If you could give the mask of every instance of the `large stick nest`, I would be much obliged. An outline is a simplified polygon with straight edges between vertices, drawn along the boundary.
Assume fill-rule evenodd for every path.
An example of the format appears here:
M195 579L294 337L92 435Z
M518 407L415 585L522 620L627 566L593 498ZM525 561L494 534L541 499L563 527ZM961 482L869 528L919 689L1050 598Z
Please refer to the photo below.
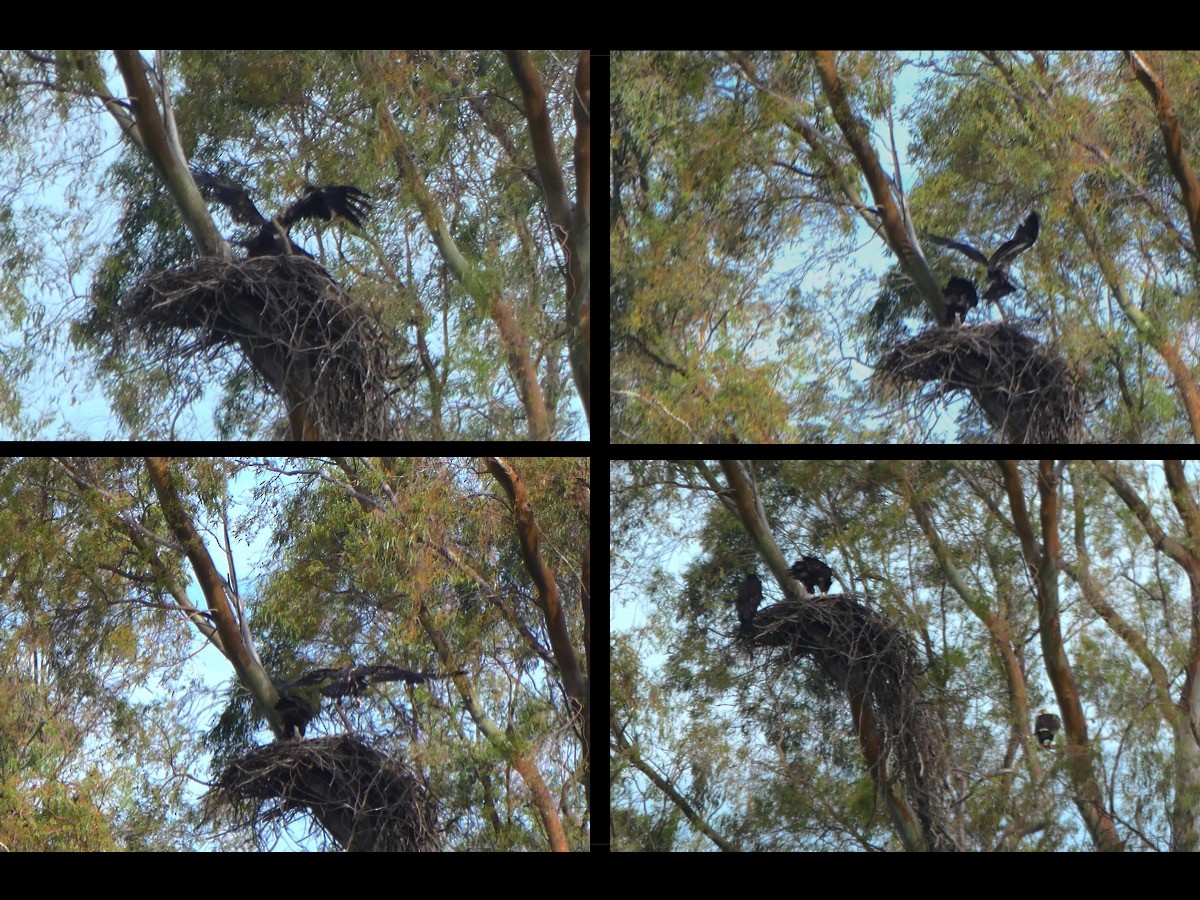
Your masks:
M894 347L877 362L876 384L903 393L911 390L918 406L925 409L946 393L963 390L973 396L1007 443L1073 443L1082 442L1086 396L1064 359L1053 349L1030 338L1009 323L988 323L974 326L929 329Z
M183 266L155 273L141 281L121 304L117 332L141 336L157 362L168 366L198 354L206 356L222 346L239 346L274 390L304 399L323 437L342 439L379 439L398 436L387 379L400 373L389 368L389 345L376 319L340 287L318 263L301 255L258 257L228 261L205 256Z
M739 639L753 647L781 649L785 661L807 656L817 662L825 674L870 710L881 744L877 754L883 770L875 773L889 783L898 782L915 811L932 849L954 849L955 842L947 827L950 797L945 756L947 744L940 720L921 699L919 680L925 669L909 632L870 607L867 595L848 593L823 596L819 599L788 599L764 608L739 632Z
M438 849L436 804L414 772L395 756L387 756L348 734L305 740L284 739L252 749L229 762L206 797L208 813L214 817L227 809L240 824L250 827L261 841L287 823L309 812L347 850L413 851Z

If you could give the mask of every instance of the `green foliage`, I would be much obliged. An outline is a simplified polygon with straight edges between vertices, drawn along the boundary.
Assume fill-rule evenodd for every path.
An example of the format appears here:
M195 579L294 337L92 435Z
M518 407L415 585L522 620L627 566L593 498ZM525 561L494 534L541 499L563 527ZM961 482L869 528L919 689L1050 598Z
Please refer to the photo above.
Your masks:
M700 462L652 463L614 467L613 542L615 595L611 698L613 720L646 763L688 798L708 825L744 850L899 848L882 796L867 770L845 691L808 657L747 650L737 640L732 599L744 570L758 569L769 605L783 596L741 523L709 493ZM1022 835L1021 823L1038 824L1012 846L1034 850L1083 849L1092 845L1071 798L1071 773L1063 752L1026 755L1029 723L1019 722L1011 671L1000 651L1002 638L1015 658L1027 712L1056 701L1041 654L1039 605L996 465L985 461L766 460L754 464L755 483L773 536L785 555L811 551L829 561L842 582L869 595L869 607L908 629L929 667L916 683L927 709L944 723L949 755L967 788L950 814L972 849L994 849L1005 835ZM1186 625L1191 593L1184 570L1149 540L1143 526L1091 463L1067 464L1061 490L1059 609L1067 659L1088 720L1089 753L1113 791L1114 816L1137 827L1148 848L1168 848L1180 791L1187 791L1190 753L1168 718L1179 685L1163 697L1136 641L1168 672L1179 672L1191 652ZM613 764L614 840L618 846L710 849L712 844L687 817L655 830L682 811L617 750ZM1173 539L1185 534L1156 462L1114 464ZM912 511L918 500L925 507L944 558ZM1026 499L1036 496L1032 464L1020 468ZM1077 539L1087 547L1088 593L1081 590L1082 566ZM1185 471L1190 503L1198 473L1190 462Z
M874 204L806 52L625 52L613 54L610 120L610 299L614 387L611 439L676 442L912 439L907 424L913 412L862 389L872 362L913 331L930 327L930 301L899 275L896 252L870 230L873 219L858 210ZM1195 314L1196 255L1153 105L1119 53L954 51L931 53L838 53L838 73L852 112L866 125L883 168L903 190L916 234L946 234L992 252L1032 209L1041 214L1042 235L1016 268L1023 291L1001 301L1007 315L1026 334L1066 356L1090 400L1089 429L1096 439L1137 442L1191 439L1181 387L1166 366L1173 355L1194 356L1180 339ZM1180 120L1185 146L1200 114L1196 58L1185 52L1149 54ZM921 436L982 440L996 436L970 401L931 410ZM981 281L982 271L956 253L927 245L923 250L941 284L952 274ZM986 303L970 319L996 318ZM871 413L888 426L877 431Z
M792 350L772 347L760 334L772 310L758 299L765 255L777 248L789 225L778 220L788 212L764 157L770 152L771 136L760 121L762 115L724 67L714 68L710 54L614 53L614 93L610 115L614 153L634 167L621 215L610 224L611 324L616 385L631 392L613 399L612 433L615 440L771 440L785 426L788 400L778 392L780 365L771 354L786 357ZM729 89L734 88L738 102L727 102Z
M414 378L393 383L411 435L435 438L526 436L530 417L512 377L516 355L532 360L556 437L578 433L581 418L567 360L566 285L561 243L549 223L519 89L498 51L264 51L208 50L144 54L169 91L174 125L189 163L247 184L264 215L273 215L291 203L306 184L356 184L371 193L375 208L362 231L335 224L300 222L292 234L379 321L400 365L424 356ZM2 51L0 66L0 309L26 331L3 371L19 399L28 370L66 344L94 366L118 416L121 435L172 436L206 426L180 417L181 407L213 408L221 436L273 437L280 401L236 347L161 359L129 332L118 312L132 288L150 274L188 262L197 252L162 175L113 120L127 95L110 51ZM573 113L575 53L545 50L531 55L547 94L546 110L567 193L576 196ZM466 261L465 286L450 275L433 236L445 226ZM214 221L226 239L245 238L246 230L213 204ZM19 404L6 401L0 410L14 426L35 432L46 423L19 420ZM513 326L502 336L497 325L497 304L504 303ZM49 314L46 327L30 328L30 320Z
M255 648L269 678L279 683L317 667L362 663L388 663L426 672L467 671L475 701L496 731L485 737L452 682L374 684L362 697L337 700L308 692L325 709L311 727L314 734L353 731L417 769L442 805L448 845L467 849L545 849L545 831L527 804L527 786L513 765L513 753L525 753L560 802L571 846L587 844L575 713L564 700L545 625L512 538L511 512L470 460L392 458L345 460L347 472L325 459L284 460L171 459L171 478L220 570L224 568L225 515L238 561L247 542L261 547L260 567L236 573ZM167 849L241 846L248 838L196 814L201 792L186 775L206 781L254 743L272 739L259 708L230 665L174 607L193 572L165 523L140 459L11 458L0 462L0 562L9 586L0 605L0 840L11 849ZM568 633L583 665L581 606L576 579L588 539L587 460L510 458L506 461L523 475L540 525L542 552L557 581ZM154 538L136 550L124 526Z
M899 267L894 265L888 268L882 277L878 295L874 303L865 314L863 324L865 344L876 354L881 354L892 348L901 340L909 336L913 318L917 319L916 326L920 326L928 322L928 313L923 298Z

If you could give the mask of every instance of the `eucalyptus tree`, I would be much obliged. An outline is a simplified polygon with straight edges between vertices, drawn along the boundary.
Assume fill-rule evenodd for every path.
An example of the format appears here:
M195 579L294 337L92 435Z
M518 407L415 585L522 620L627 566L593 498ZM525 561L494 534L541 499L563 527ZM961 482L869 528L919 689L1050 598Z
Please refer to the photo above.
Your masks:
M268 346L246 304L233 304L237 340L199 340L174 354L169 341L134 341L126 316L131 292L151 275L185 269L196 257L234 262L223 212L213 220L188 165L259 188L265 208L283 208L306 183L357 185L378 201L367 231L297 229L296 246L314 257L380 333L391 365L376 375L400 436L457 439L485 437L577 438L586 433L590 411L590 63L589 52L257 51L25 51L0 54L0 171L4 172L0 240L9 261L2 284L12 323L27 332L8 362L10 427L36 431L46 424L20 418L21 375L68 342L99 372L118 421L108 433L171 436L188 404L215 401L218 435L338 437L339 423L313 412L313 376L293 353ZM211 434L212 426L198 420L190 431ZM176 324L185 335L196 323L184 317Z
M590 623L589 477L587 460L341 458L227 459L10 459L3 468L5 537L0 552L8 578L0 618L7 627L0 643L0 691L22 698L19 712L36 711L19 744L0 743L0 772L8 773L6 797L51 822L68 813L92 825L58 846L180 847L268 845L282 835L312 835L306 845L361 849L586 849L590 825ZM44 785L48 760L58 761L58 792ZM29 847L41 831L21 829L14 844ZM298 706L308 686L325 701Z
M610 218L614 441L1008 441L1020 439L1004 384L991 384L982 370L967 388L950 378L931 403L915 409L909 396L880 391L871 371L891 349L953 323L971 307L963 259L933 252L927 235L952 235L959 247L999 247L1035 211L1040 225L1037 241L1013 261L1023 290L1007 301L1005 330L1053 355L1080 398L1078 438L1100 441L1191 441L1200 436L1200 396L1194 377L1195 270L1200 188L1187 144L1196 119L1196 59L1189 52L1019 51L892 52L632 51L613 54ZM1008 272L990 275L991 293L1009 292ZM966 324L985 323L997 314L984 308Z
M618 464L613 469L613 696L610 726L614 774L614 840L618 847L669 849L924 849L934 835L942 847L983 850L1195 850L1197 837L1196 634L1194 532L1197 527L1196 469L1191 463L1133 461L691 460ZM922 662L914 682L926 713L938 717L941 739L921 760L927 771L942 762L941 832L904 815L921 785L901 772L908 744L892 742L882 761L869 739L880 710L864 703L820 654L820 635L783 647L774 637L791 615L823 616L822 604L860 607L905 629ZM796 593L785 574L786 560L809 552L825 558L838 575L838 590L810 599ZM763 606L740 618L734 603L750 571L761 576ZM1048 746L1037 735L1042 707L1062 723ZM858 649L861 660L873 652L867 628Z

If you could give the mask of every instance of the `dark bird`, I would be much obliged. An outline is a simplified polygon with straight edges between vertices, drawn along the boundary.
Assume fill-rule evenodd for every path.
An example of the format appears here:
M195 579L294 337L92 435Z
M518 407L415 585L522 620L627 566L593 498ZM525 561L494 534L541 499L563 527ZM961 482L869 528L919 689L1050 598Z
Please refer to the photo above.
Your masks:
M818 586L822 593L828 593L834 576L833 570L825 563L819 559L809 556L805 556L800 560L794 563L791 568L792 577L801 582L809 594L815 595Z
M1000 246L989 258L983 252L967 244L932 235L926 235L933 243L957 250L987 268L987 277L984 285L983 299L992 302L1018 290L1018 286L1011 280L1008 270L1018 256L1033 245L1039 233L1039 216L1033 211L1017 229L1013 237Z
M979 303L974 283L969 280L958 277L951 277L942 293L945 306L945 316L944 325L948 327L957 324L961 324L965 319L965 315Z
M361 227L363 217L371 210L370 195L351 185L333 185L321 187L306 185L306 193L280 214L271 219L262 215L253 202L244 186L222 179L208 172L192 169L192 173L198 188L210 197L228 208L235 222L259 229L252 238L230 242L246 249L248 257L271 255L301 255L313 257L290 239L289 229L294 223L304 218L317 218L327 221L340 216L356 227Z
M343 697L357 697L371 684L393 681L404 681L410 685L467 674L464 670L451 673L430 673L408 670L395 666L382 664L378 665L353 665L337 668L322 668L311 670L295 679L279 683L276 688L281 697L276 706L284 719L285 737L303 736L307 725L320 711L320 706L310 702L297 691L314 690L323 696L337 699L339 706Z
M322 187L306 184L307 193L289 207L280 218L282 223L286 225L303 218L319 218L325 221L329 221L336 216L344 218L356 227L363 227L362 216L368 214L372 205L368 199L370 195L353 186L347 185L333 185Z
M735 603L739 621L742 626L748 626L753 620L763 597L762 583L756 573L748 573L740 586Z
M291 694L283 694L276 704L276 709L280 712L283 719L285 737L303 737L308 723L317 715L317 709L302 696Z
M1050 712L1046 707L1038 709L1038 715L1035 722L1035 733L1043 748L1047 748L1052 745L1056 734L1062 725L1059 717Z
M282 695L296 688L317 688L320 694L329 697L358 696L370 684L393 681L404 681L409 684L418 684L465 674L465 670L452 673L430 673L408 670L396 666L382 665L351 665L338 668L321 668L312 670L293 680L284 682L276 687Z

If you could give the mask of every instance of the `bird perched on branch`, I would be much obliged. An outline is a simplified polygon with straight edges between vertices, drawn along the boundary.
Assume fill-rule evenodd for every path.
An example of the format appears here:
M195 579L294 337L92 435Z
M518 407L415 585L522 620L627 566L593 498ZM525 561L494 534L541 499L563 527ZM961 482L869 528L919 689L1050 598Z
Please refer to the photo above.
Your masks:
M739 621L742 626L747 626L752 622L763 597L762 583L756 573L748 573L739 587L735 603Z
M1035 722L1035 733L1043 748L1048 748L1053 744L1055 736L1061 726L1061 721L1059 717L1050 712L1048 708L1043 707L1038 709L1038 715Z
M205 171L191 169L196 185L205 194L228 208L233 221L259 229L252 238L230 242L246 249L248 257L275 255L300 255L313 257L290 239L289 228L300 219L311 218L327 221L339 216L356 227L362 227L362 219L371 210L370 195L351 185L332 185L321 187L306 184L306 193L274 218L268 219L257 209L245 187Z
M936 244L954 249L987 268L987 277L984 285L983 299L992 303L1018 290L1018 286L1010 279L1009 268L1018 256L1033 245L1039 234L1039 216L1033 211L1017 229L1013 237L1004 243L989 257L973 246L934 235L925 235L929 240Z

